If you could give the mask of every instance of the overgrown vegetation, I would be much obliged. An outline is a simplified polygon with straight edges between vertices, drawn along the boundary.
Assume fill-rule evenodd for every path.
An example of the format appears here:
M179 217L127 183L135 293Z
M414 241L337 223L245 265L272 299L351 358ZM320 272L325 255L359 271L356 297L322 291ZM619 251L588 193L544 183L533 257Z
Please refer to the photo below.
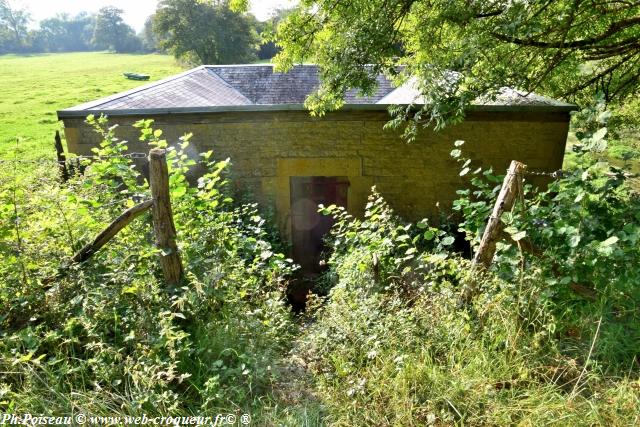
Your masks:
M628 188L621 170L596 162L586 149L579 156L580 164L552 183L547 191L532 193L528 183L521 203L501 219L510 238L500 244L492 269L484 274L451 248L455 237L425 221L410 225L397 218L379 194L372 194L363 220L354 218L335 205L324 210L338 221L332 232L333 249L328 276L335 284L325 305L317 311L318 321L306 331L300 345L317 380L319 397L327 406L328 422L338 425L634 425L639 421L640 391L638 350L640 346L640 292L638 288L640 221L640 198ZM461 190L454 206L462 219L460 230L474 249L477 245L503 178L488 170L474 169L470 160L461 159L464 145L459 142L451 154L461 160L461 174L470 177L471 188ZM586 122L581 135L585 143L598 143L602 127ZM481 285L479 294L467 305L461 297L464 287ZM535 256L523 250L525 242L541 249Z
M168 148L171 195L178 235L186 271L184 286L174 290L165 288L160 275L148 217L137 220L87 263L73 267L68 275L47 285L44 279L54 274L70 255L126 207L149 196L147 183L124 154L128 143L115 139L104 118L89 120L105 138L83 177L77 177L63 188L43 167L30 179L16 180L10 171L3 171L1 189L0 304L7 309L0 316L0 403L3 412L74 414L196 414L239 411L253 413L253 407L267 403L275 364L296 330L283 299L283 279L293 266L267 242L264 221L251 205L235 205L225 192L224 172L229 161L216 161L209 152L194 160L186 155L189 135L184 137L177 146ZM143 139L153 146L167 146L159 131L150 129L151 121L139 122ZM195 186L188 185L189 170L197 166L202 174Z
M107 415L252 413L254 425L633 425L640 422L640 325L640 197L629 186L624 170L598 161L606 142L609 113L596 107L576 116L573 166L555 178L545 177L550 186L533 191L541 178L528 176L518 204L502 218L507 233L488 272L473 267L462 247L476 248L503 178L496 172L475 167L460 140L451 148L469 185L460 189L452 216L439 224L424 220L414 224L401 220L374 190L363 218L352 218L344 209L333 206L321 208L337 220L330 237L331 252L323 282L328 297L312 297L307 312L296 321L285 302L287 278L295 267L281 253L256 205L234 203L227 190L226 170L233 165L209 152L190 158L189 134L169 145L149 119L138 122L142 142L117 141L105 118L88 118L104 139L84 174L61 186L53 163L41 163L27 176L20 163L0 163L0 304L7 308L0 316L0 407L4 412ZM173 210L186 276L180 288L168 289L162 280L149 217L139 218L85 264L72 266L67 276L49 281L70 256L124 209L149 197L148 184L125 152L132 147L141 152L149 147L167 147ZM469 303L460 297L468 285L480 290Z

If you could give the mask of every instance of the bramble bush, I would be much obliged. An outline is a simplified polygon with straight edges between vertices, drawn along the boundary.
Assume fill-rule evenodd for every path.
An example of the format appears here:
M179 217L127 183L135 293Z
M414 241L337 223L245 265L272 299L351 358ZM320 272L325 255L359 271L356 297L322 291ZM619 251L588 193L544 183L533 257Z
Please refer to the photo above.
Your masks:
M254 205L236 205L228 195L225 177L228 160L215 161L210 151L195 158L189 157L189 134L171 147L149 120L137 123L142 135L137 147L148 145L167 148L171 195L178 242L185 267L185 280L177 289L167 289L162 279L149 216L145 214L120 232L117 237L82 265L70 266L69 273L47 285L44 279L55 274L71 255L127 207L150 197L148 184L126 152L131 144L118 140L104 118L88 117L88 122L103 136L103 142L94 151L96 160L88 163L84 176L76 176L66 185L60 185L55 176L56 170L43 164L35 171L2 171L0 191L0 260L0 305L6 308L0 315L0 407L4 412L55 414L142 415L195 414L240 411L248 412L269 400L271 383L276 373L272 366L279 360L296 330L283 297L285 278L292 270L292 262L277 252L267 238L265 223ZM201 176L195 185L190 185L191 171L198 166Z

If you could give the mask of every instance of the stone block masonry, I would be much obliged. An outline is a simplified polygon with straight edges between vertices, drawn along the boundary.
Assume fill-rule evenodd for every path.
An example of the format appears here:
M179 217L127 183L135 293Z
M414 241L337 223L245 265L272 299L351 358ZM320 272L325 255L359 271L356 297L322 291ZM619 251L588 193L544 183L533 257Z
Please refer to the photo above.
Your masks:
M474 167L491 167L499 174L503 174L512 160L522 161L532 170L554 171L561 168L569 124L569 113L470 112L464 122L437 132L423 129L413 143L404 142L397 131L382 129L389 117L385 111L347 111L331 113L321 118L314 118L302 111L236 112L163 115L155 117L154 127L164 130L164 138L175 144L184 133L192 132L193 153L213 150L215 158L232 158L231 174L235 188L254 197L264 208L275 209L282 237L290 238L290 176L344 176L349 178L348 210L357 215L362 214L370 189L373 184L399 215L411 221L426 217L437 219L442 210L447 211L456 197L456 190L465 185L458 163L450 155L455 140L464 140L463 155L472 159ZM79 118L65 118L64 123L69 151L86 155L100 142L99 137ZM130 151L146 151L139 141L138 130L131 125L142 117L113 116L109 124L119 123L115 136L128 141Z

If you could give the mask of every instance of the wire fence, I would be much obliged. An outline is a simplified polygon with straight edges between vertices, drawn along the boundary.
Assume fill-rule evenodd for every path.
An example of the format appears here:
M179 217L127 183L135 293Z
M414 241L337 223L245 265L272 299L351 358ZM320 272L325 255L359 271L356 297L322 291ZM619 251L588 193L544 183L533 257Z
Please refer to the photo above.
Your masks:
M60 165L65 162L75 161L73 162L92 161L97 161L106 160L112 158L146 159L148 153L136 152L128 153L116 155L102 156L86 156L82 155L70 157L64 161L60 161L53 159L48 159L44 158L38 159L0 159L0 164L8 165L19 164L45 164Z

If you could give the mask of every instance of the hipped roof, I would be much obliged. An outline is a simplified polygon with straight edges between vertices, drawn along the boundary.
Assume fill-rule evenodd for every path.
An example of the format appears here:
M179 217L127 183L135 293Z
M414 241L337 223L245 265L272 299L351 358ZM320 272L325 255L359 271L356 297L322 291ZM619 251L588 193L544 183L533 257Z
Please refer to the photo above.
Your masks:
M58 118L85 116L89 114L126 115L150 115L238 111L275 111L304 110L304 102L307 96L316 90L320 82L318 68L314 65L297 65L286 73L274 72L273 65L259 65L201 66L171 77L107 97L58 111ZM376 92L370 96L361 96L356 89L346 92L344 110L383 110L394 104L422 104L421 97L415 82L411 80L396 89L384 75L378 75ZM575 109L574 105L533 94L526 94L510 89L504 89L495 100L477 101L469 109L487 111L530 111L567 112Z

